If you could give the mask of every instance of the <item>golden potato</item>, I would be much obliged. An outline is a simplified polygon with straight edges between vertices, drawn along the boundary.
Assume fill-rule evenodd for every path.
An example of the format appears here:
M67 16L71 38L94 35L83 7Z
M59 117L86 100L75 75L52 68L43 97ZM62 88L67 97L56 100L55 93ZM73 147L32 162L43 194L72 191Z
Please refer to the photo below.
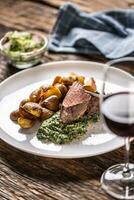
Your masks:
M44 100L41 104L41 106L46 108L52 111L57 111L59 108L59 100L57 96L55 95L53 95L49 97Z
M83 76L77 76L77 80L83 85L85 80L85 77Z
M62 96L62 94L58 88L54 86L51 86L49 90L48 90L44 93L43 98L45 99L53 95L55 95L60 99Z
M69 77L71 77L74 81L78 81L82 84L84 84L85 77L83 76L78 75L74 73L70 73Z
M20 108L19 106L19 110L20 116L26 118L31 119L35 119L36 117L31 114L24 109L22 105Z
M34 116L38 118L38 116L39 118L42 112L42 109L40 105L36 103L31 102L27 102L29 103L26 103L23 107L24 110Z
M67 77L63 77L62 79L62 83L67 86L70 85L71 85L77 80L73 78L75 77L69 76Z
M94 78L92 78L84 85L84 89L88 91L95 92L96 92L96 84Z
M33 120L21 117L19 117L17 121L18 123L21 127L22 128L26 128L24 129L30 128L34 125L35 121Z
M57 83L61 83L62 81L62 77L60 76L56 76L54 80L52 85L55 85Z
M37 89L30 94L29 98L31 102L38 102L40 99L43 93L42 89L40 88L41 89Z
M11 112L10 117L11 120L16 121L17 121L20 116L19 110L14 110L16 111Z
M60 91L62 95L63 98L66 94L68 90L66 86L63 84L57 83L53 86L57 87Z
M49 110L46 108L42 108L42 112L40 118L41 120L45 120L51 117L54 113L54 112Z
M77 80L77 76L79 76L75 73L73 72L69 74L69 78L70 76L75 82Z
M25 103L30 102L30 100L29 99L25 99L21 101L19 107L23 106Z
M49 89L50 89L51 86L49 85L45 85L47 84L43 85L38 89L41 89L43 93L47 91Z

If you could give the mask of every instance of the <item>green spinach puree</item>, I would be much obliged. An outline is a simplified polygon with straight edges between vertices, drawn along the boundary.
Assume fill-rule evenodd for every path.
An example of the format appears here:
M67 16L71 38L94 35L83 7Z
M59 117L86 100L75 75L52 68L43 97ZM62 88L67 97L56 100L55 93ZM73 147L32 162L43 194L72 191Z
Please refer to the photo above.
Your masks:
M87 132L88 124L97 122L99 119L99 114L95 114L94 116L85 116L79 120L70 124L65 125L59 121L60 116L60 112L57 112L50 118L44 121L40 127L37 134L37 138L43 142L49 143L50 142L57 144L66 144L71 142L76 139L80 138L82 136Z

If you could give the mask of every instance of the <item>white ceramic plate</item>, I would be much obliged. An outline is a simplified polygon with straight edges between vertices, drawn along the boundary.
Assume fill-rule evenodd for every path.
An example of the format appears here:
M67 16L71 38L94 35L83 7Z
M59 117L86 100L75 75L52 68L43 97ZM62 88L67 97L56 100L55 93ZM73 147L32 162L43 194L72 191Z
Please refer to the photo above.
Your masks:
M68 75L71 71L85 76L86 77L94 77L97 83L98 90L100 90L100 84L103 74L104 67L105 65L98 63L82 61L63 61L61 62L54 62L46 64L30 69L23 71L12 76L3 82L0 86L0 138L9 144L23 151L38 155L50 157L61 158L75 158L92 156L102 154L111 151L124 145L123 139L111 134L101 131L101 130L96 132L95 129L92 129L90 134L87 134L84 138L79 141L66 145L44 144L37 140L36 135L36 126L32 129L22 131L19 126L10 120L9 116L11 111L15 110L18 106L21 100L28 97L29 93L40 86L45 83L51 83L53 79L56 75ZM115 79L108 82L106 86L109 88L109 92L114 89L115 91L119 89L122 90L125 86L125 81L129 76L121 71L117 69L113 68L113 72L115 75ZM116 78L122 86L120 87L114 84Z

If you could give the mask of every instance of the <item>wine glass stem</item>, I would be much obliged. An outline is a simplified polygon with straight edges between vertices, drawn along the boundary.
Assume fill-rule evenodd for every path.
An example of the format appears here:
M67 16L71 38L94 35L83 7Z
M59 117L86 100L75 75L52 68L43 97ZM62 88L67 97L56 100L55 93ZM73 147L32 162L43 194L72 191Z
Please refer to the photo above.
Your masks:
M126 175L130 174L129 162L129 158L130 146L130 141L128 136L126 139L125 137L125 146L126 150L125 161L125 165L123 171L124 176L126 177Z

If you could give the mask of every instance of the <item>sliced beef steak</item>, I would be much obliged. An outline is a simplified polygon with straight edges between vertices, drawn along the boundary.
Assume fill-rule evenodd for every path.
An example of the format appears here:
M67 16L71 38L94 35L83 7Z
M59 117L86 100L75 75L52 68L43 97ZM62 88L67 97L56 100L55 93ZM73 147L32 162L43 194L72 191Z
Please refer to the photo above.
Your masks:
M99 103L100 105L99 101L100 99L99 94L94 93L90 92L87 93L92 96L91 97L91 98L89 102L87 112L85 113L89 113L87 114L92 115L96 113L100 112L100 108Z
M73 121L77 120L82 117L87 110L88 108L91 97L91 95L87 94L84 89L82 85L78 82L74 82L63 101L61 108L61 112L60 116L61 122L66 123L71 123Z

